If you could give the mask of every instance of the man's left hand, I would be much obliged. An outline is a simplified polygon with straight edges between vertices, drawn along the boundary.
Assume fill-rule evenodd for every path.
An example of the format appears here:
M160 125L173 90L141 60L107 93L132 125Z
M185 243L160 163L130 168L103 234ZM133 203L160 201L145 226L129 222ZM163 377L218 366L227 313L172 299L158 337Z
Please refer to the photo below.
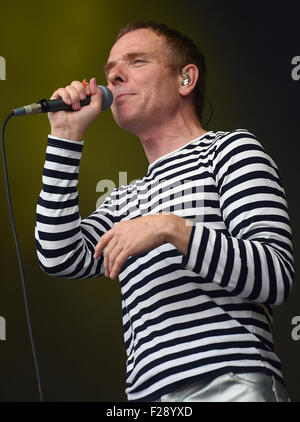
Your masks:
M104 261L105 275L110 277L111 279L115 279L124 264L129 257L155 248L166 242L165 234L167 225L171 215L156 214L139 217L135 219L127 221L121 221L103 235L101 237L95 249L94 258L99 258L104 251Z

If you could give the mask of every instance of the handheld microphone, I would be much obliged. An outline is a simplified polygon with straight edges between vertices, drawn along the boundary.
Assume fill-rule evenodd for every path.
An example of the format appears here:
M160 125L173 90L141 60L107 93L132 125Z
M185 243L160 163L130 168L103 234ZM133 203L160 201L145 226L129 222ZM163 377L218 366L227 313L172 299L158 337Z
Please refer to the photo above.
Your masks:
M30 114L34 114L43 112L45 113L50 112L63 111L73 111L72 106L64 103L62 99L58 97L58 99L51 100L41 99L38 103L34 103L21 107L12 110L13 116L18 116ZM101 111L107 110L111 105L113 101L113 96L111 90L105 86L101 85L97 85L102 91L102 100ZM84 100L80 101L80 105L83 106L90 104L90 96L87 96Z

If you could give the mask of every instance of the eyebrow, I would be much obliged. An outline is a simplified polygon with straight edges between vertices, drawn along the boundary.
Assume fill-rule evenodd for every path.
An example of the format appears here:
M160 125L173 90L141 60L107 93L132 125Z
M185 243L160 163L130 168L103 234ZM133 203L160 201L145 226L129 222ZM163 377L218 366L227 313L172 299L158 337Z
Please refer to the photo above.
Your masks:
M151 56L151 54L140 51L135 51L137 52L132 52L124 54L122 57L123 60L130 60L138 56L149 57ZM105 75L107 75L112 68L116 65L116 61L110 61L105 65L104 70Z

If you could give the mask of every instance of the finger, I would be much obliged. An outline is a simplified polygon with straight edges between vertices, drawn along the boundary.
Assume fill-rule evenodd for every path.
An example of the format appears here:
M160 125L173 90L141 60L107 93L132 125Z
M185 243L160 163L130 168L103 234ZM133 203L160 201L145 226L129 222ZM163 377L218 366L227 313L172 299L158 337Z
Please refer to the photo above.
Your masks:
M115 242L114 238L111 238L106 247L104 247L103 254L104 260L103 262L104 266L104 270L105 276L109 276L110 272L110 264L111 254L116 245L116 240Z
M101 237L95 248L94 257L96 260L102 254L104 249L112 238L114 234L113 230L111 229L103 235Z
M109 276L110 272L111 269L113 264L113 260L112 256L116 256L117 252L120 248L119 246L118 248L118 242L115 237L111 239L108 244L104 249L103 253L104 257L104 263L105 275L108 276Z
M71 86L75 88L79 94L79 96L80 100L84 100L86 97L86 91L84 86L82 82L77 81L73 81L71 84Z
M116 241L115 243L112 239L108 247L109 248L108 255L108 264L107 268L108 272L108 276L110 276L111 273L116 261L122 252L123 251L123 247L121 243Z
M84 85L85 91L87 96L90 96L91 94L91 90L90 85L87 81Z
M102 97L103 94L101 89L98 86L96 80L96 78L91 78L90 83L91 98L91 102L95 108L99 109L99 111L101 111Z
M71 85L70 85L66 87L67 92L68 91L71 98L71 102L73 110L78 110L81 108L80 103L80 97L79 93L75 87Z
M108 277L110 273L109 270L109 252L106 247L103 252L104 259L103 263L104 267L104 273L106 277Z
M59 88L53 93L50 99L51 100L55 99L62 98L63 101L67 104L71 104L71 97L68 91L64 88Z
M118 275L122 267L128 258L129 257L128 252L127 253L124 249L116 258L114 261L114 264L112 269L110 273L110 278L114 280Z
M90 84L91 95L95 95L100 93L98 92L101 91L97 84L96 79L95 77L94 77L90 79L90 82L89 86Z

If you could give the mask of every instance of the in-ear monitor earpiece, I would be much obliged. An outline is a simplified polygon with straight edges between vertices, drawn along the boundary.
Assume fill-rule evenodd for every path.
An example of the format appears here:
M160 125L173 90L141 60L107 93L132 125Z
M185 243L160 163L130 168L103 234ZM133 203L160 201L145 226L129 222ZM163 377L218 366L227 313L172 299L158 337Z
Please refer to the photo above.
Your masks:
M190 82L190 77L188 73L184 73L182 76L183 78L182 85L185 86L189 84Z

